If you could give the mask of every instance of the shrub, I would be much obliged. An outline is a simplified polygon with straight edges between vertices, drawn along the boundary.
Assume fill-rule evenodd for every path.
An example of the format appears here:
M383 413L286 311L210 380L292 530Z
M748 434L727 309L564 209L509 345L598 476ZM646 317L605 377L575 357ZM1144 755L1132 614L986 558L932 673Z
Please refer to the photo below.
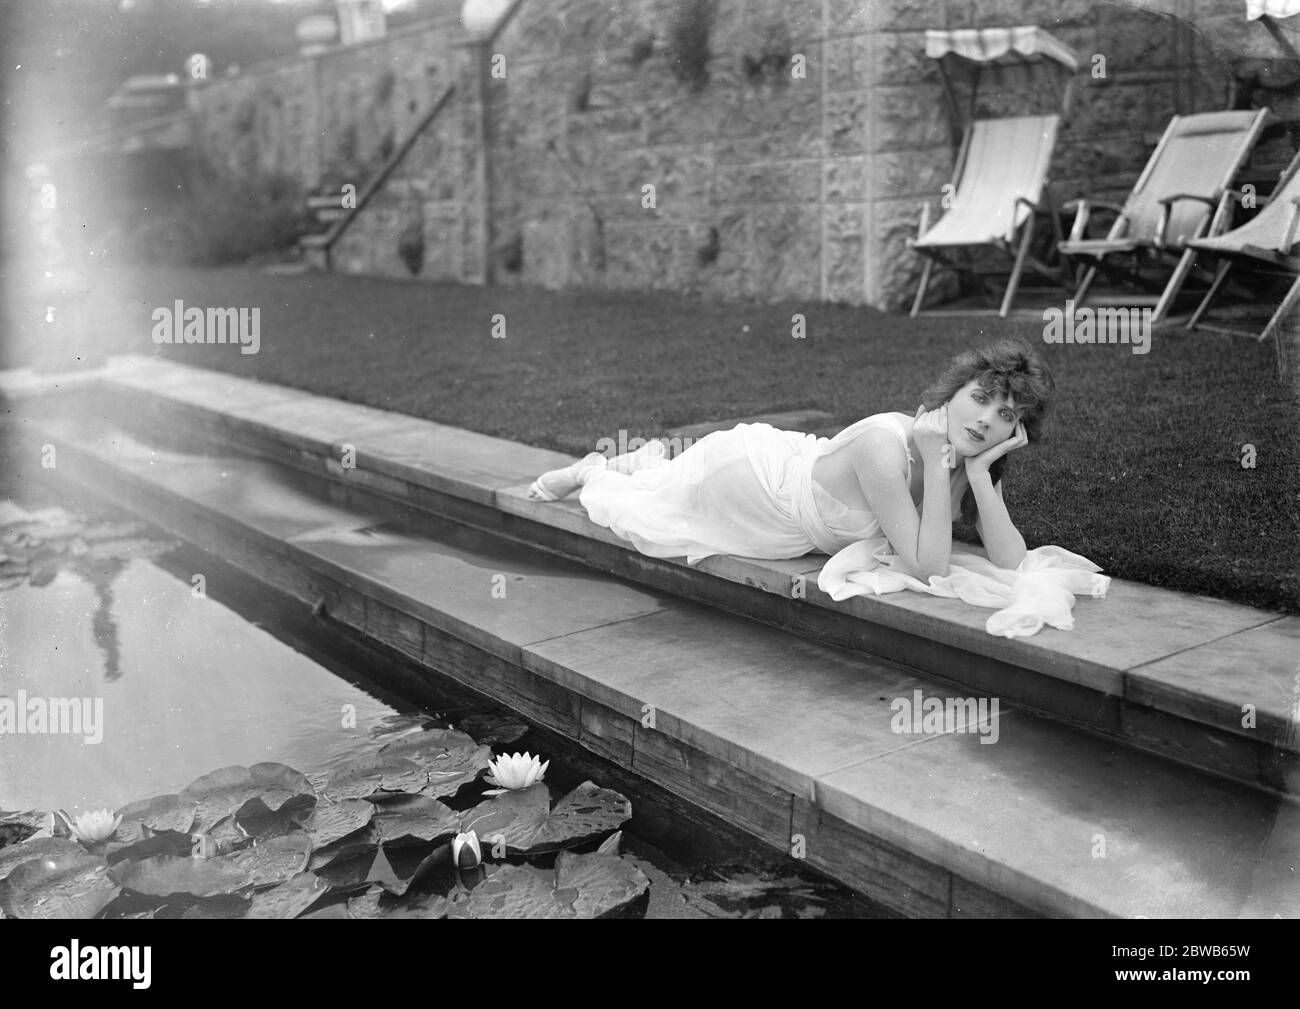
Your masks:
M522 234L516 233L500 244L497 249L500 265L506 272L517 274L522 271L524 263L524 250Z
M632 44L629 56L633 65L638 67L650 58L653 54L655 38L653 34L646 33L637 37Z
M194 160L180 198L155 214L144 210L129 212L121 227L126 248L136 259L187 263L193 265L216 265L242 261L256 254L287 249L309 230L310 220L305 209L305 196L299 184L289 177L272 173L252 178L226 174L204 159Z
M710 36L716 12L716 0L679 0L668 34L668 55L673 72L677 79L696 91L702 90L709 83L708 64L710 56Z
M758 84L769 78L778 83L789 80L788 71L792 54L792 47L787 26L780 20L772 20L765 23L748 24L741 43L741 70L749 82Z
M419 275L424 261L425 246L423 222L417 219L412 221L405 227L398 240L397 249L399 255L413 276Z

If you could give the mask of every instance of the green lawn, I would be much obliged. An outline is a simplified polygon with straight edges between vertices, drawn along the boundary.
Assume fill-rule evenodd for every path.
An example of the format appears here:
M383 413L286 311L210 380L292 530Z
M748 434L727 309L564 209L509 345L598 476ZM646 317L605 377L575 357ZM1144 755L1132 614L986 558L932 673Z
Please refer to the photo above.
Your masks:
M209 270L140 266L100 276L85 308L101 352L159 352L180 362L286 384L570 453L606 437L658 435L686 423L813 407L834 415L822 435L874 411L915 410L922 390L950 355L994 335L1019 334L1039 346L1058 379L1058 398L1045 441L1016 458L1005 489L1008 506L1031 547L1054 542L1091 558L1114 576L1300 613L1300 410L1291 392L1275 380L1272 345L1172 329L1156 331L1149 355L1133 355L1127 346L1044 346L1040 320L917 319L840 306L709 302L668 294L554 293L529 289L483 288L335 275L270 275L246 267ZM154 346L149 314L180 299L188 305L261 308L261 353L242 356L235 347L211 345ZM71 355L51 345L38 313L11 296L4 366ZM806 315L807 338L791 338L791 316ZM492 338L492 316L505 318L506 339ZM1255 468L1240 464L1246 443L1255 446Z

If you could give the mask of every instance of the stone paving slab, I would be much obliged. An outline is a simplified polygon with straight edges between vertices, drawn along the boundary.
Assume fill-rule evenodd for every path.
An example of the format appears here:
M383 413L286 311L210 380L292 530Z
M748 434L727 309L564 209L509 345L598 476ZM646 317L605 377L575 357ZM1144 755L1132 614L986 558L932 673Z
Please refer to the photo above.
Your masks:
M656 730L708 751L751 773L760 774L811 800L814 777L918 740L892 732L892 702L919 689L928 697L944 693L937 683L865 657L827 647L700 606L677 602L659 614L563 636L523 648L523 665L642 723L637 739ZM654 729L647 727L648 705L653 712Z
M160 488L187 499L201 502L206 510L258 532L268 539L279 543L313 531L347 529L381 522L392 516L392 509L380 506L365 514L353 507L336 505L322 497L323 482L255 459L240 456L220 457L191 455L155 449L119 431L101 429L92 435L75 421L54 421L47 428L81 444L124 471L145 477Z
M329 529L294 537L288 542L308 560L328 565L326 571L359 591L374 592L387 602L506 660L519 663L521 647L558 636L660 611L668 602L663 596L625 585L583 566L513 544L503 549L501 542L469 528L450 526L415 533L397 524L364 529Z
M185 406L195 406L237 417L252 409L276 403L301 401L302 393L284 386L260 382L223 373L180 365L163 359L126 356L111 359L107 370L113 383L123 388L167 398Z
M468 498L489 506L497 489L522 483L525 489L539 473L569 465L573 460L567 456L498 438L411 419L412 423L373 434L363 434L356 439L358 468L371 469L379 473Z
M1295 847L1282 838L1272 841L1276 827L1293 823L1295 805L1054 722L1020 713L1004 726L996 745L985 745L976 734L948 734L919 746L902 748L817 779L818 804L836 816L1031 907L1051 907L1078 915L1236 918L1258 896L1290 917L1300 917L1300 874L1289 870Z
M1300 749L1300 647L1300 618L1284 617L1225 636L1204 645L1130 670L1128 694L1135 700L1207 724L1216 725L1236 732L1256 735L1293 751ZM1254 707L1254 730L1242 726L1245 704Z

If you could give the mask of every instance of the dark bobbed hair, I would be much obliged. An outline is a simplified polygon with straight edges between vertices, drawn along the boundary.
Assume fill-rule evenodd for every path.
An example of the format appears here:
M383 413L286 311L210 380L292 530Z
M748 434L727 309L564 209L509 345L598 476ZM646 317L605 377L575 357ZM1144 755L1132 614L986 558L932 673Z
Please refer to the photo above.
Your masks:
M937 381L923 392L922 403L928 412L947 403L966 384L975 379L987 393L1012 397L1017 408L1022 409L1021 419L1030 443L1041 440L1051 397L1055 389L1055 382L1049 368L1028 343L1020 339L1004 338L977 349L964 352L953 358ZM978 513L972 491L968 486L961 502L961 517L973 523ZM1007 453L990 466L990 474L995 485L1003 478L1010 457Z

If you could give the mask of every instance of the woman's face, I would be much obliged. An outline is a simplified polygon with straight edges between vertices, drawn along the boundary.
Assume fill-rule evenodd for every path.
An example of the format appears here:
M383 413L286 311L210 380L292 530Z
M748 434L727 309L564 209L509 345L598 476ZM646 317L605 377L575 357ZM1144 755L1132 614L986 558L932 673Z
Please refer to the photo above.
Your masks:
M960 456L978 455L1013 435L1021 412L1015 408L1014 398L984 391L974 379L956 392L947 405L949 441Z

